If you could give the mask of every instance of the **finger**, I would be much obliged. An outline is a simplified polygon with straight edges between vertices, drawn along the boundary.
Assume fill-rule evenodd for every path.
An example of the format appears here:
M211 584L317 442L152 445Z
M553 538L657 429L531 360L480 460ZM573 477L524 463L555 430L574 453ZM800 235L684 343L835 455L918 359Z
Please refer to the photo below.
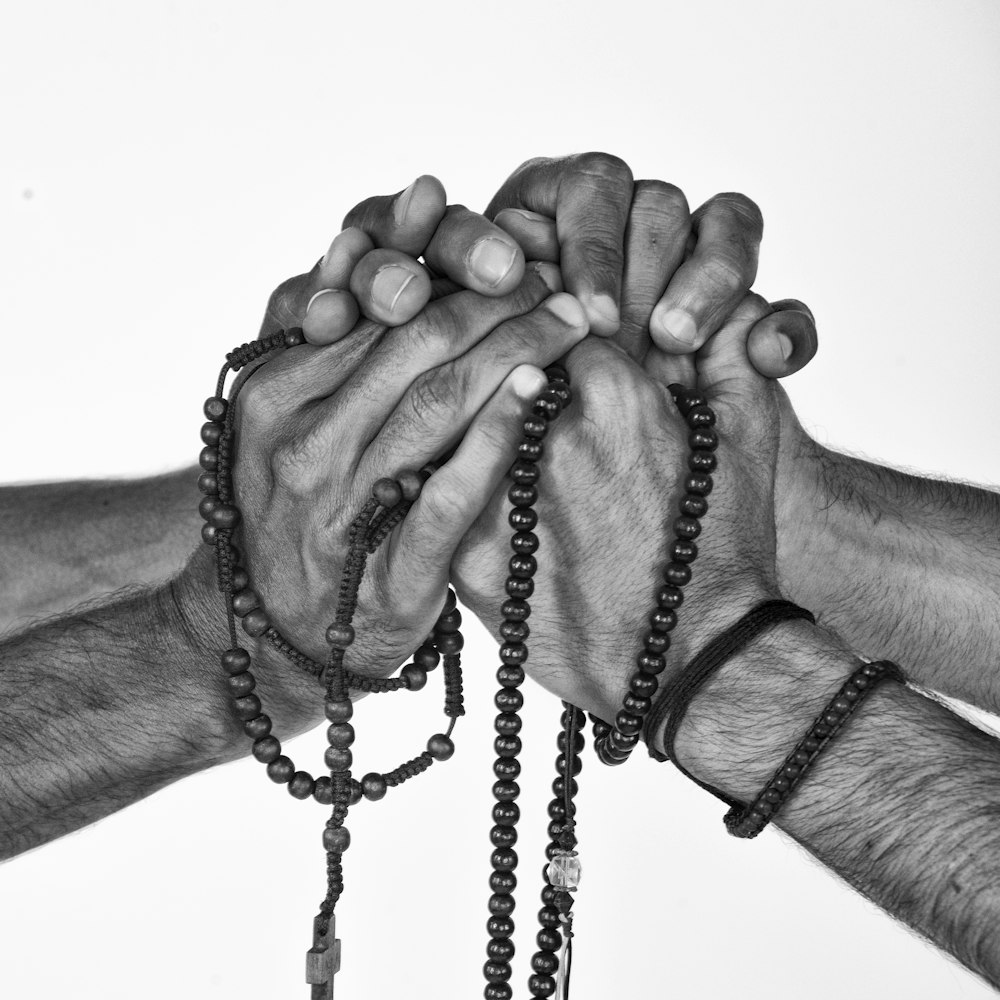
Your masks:
M719 194L695 212L692 221L697 240L694 252L672 278L663 297L654 310L650 325L651 336L658 347L670 353L689 353L698 349L716 332L748 291L756 276L759 247L762 235L763 225L760 209L742 194Z
M415 591L441 587L447 577L451 560L462 538L488 504L515 457L524 419L534 399L547 383L544 374L536 368L524 365L511 372L475 418L453 457L430 477L417 500L390 541L388 561L390 579L394 582L394 599L406 606L412 602Z
M554 265L537 263L526 271L525 280L510 296L489 298L470 291L463 291L432 302L411 322L387 334L332 398L316 409L317 455L332 448L347 449L360 456L418 377L465 354L502 323L535 309L557 285Z
M399 326L408 322L421 311L430 299L432 291L430 278L425 269L415 259L400 251L388 249L376 249L366 255L358 264L351 275L350 288L362 313L370 319L388 326Z
M513 237L520 246L526 259L532 261L538 260L558 263L560 259L560 251L555 220L540 214L521 209L511 208L500 211L493 220L495 224Z
M691 230L691 219L686 196L676 186L657 180L636 181L625 240L626 251L622 303L622 325L614 339L635 360L642 363L652 343L649 334L649 324L653 310L667 288L668 282L684 259L686 243Z
M359 318L359 310L355 299L348 289L353 271L360 262L373 248L370 238L359 229L353 228L343 231L335 238L327 252L318 264L310 286L313 290L300 321L307 342L317 345L331 344L339 340L353 328Z
M459 440L475 416L497 390L514 367L527 364L542 368L557 360L588 334L587 318L579 301L566 293L554 294L530 313L504 322L470 351L450 363L428 371L418 377L368 447L358 467L361 480L396 474L400 469L418 467L447 452Z
M724 325L703 347L697 354L695 359L698 373L698 386L715 395L726 393L744 393L749 390L755 390L766 384L764 378L750 363L747 350L748 339L753 326L770 315L771 307L761 296L751 293L743 298Z
M567 289L584 303L592 331L608 337L617 331L620 320L621 283L624 265L624 237L632 196L632 173L625 161L609 154L593 152L559 159L536 159L523 164L508 180L490 204L486 214L491 218L504 208L520 208L555 218L562 270Z
M418 257L423 254L446 210L446 192L440 181L431 175L422 175L404 190L394 195L378 196L365 200L353 208L344 219L344 228L357 227L369 236L377 247L397 250L412 257Z
M484 217L461 206L449 206L424 254L428 266L436 272L445 275L463 287L488 296L508 295L522 280L524 274L525 256L516 240Z
M776 311L756 323L748 335L747 352L750 362L760 374L770 378L785 377L798 371L811 361L818 349L818 338L814 319L804 304L791 300L771 304Z

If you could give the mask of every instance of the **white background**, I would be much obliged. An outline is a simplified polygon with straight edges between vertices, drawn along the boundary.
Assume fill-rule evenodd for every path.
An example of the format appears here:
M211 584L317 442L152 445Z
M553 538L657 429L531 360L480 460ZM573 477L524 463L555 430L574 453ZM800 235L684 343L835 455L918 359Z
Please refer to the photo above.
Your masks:
M528 156L605 148L626 158L636 173L678 182L695 206L719 190L744 190L762 206L767 226L757 289L772 299L794 294L818 316L822 350L810 369L787 383L794 402L820 439L885 461L981 482L1000 482L996 443L1000 225L1000 9L992 2L895 2L477 3L43 3L7 6L0 48L0 326L4 342L2 475L6 481L158 472L193 461L201 408L224 350L254 335L269 289L312 264L360 197L397 190L423 171L442 177L452 199L480 209L507 174ZM17 1000L70 995L81 998L303 996L302 959L323 885L320 807L282 795L250 760L186 781L92 828L6 865L0 871L0 996ZM626 996L786 998L987 998L988 988L839 884L775 831L749 844L725 836L720 805L671 770L639 756L613 773L586 759L580 796L584 877L579 904L573 1000ZM459 724L457 757L354 818L339 928L345 946L338 998L479 997L485 956L493 651L477 629L467 659L469 716ZM524 997L558 711L533 687L527 694L517 995ZM440 714L437 689L417 697L364 702L358 710L359 759L384 768L420 749ZM293 746L294 757L320 760L323 740L312 733Z

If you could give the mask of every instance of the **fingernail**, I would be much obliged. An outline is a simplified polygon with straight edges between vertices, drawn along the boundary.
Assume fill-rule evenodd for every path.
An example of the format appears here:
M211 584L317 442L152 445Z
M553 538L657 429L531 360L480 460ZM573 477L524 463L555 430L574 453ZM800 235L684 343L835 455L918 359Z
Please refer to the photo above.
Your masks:
M531 366L521 365L511 373L511 384L516 394L525 399L534 399L549 382L543 372Z
M693 347L697 338L697 325L691 315L682 309L670 309L661 316L660 321L663 328L674 340L689 347Z
M587 326L587 318L581 303L573 296L567 293L558 293L546 301L545 305L547 309L561 319L567 324L574 327Z
M554 264L546 262L534 262L531 266L540 277L551 292L559 292L563 290L561 272L558 266Z
M620 321L619 311L612 298L605 294L595 294L588 297L586 301L587 308L591 315L591 320L609 332L613 332L611 328L617 329Z
M307 316L312 308L314 303L322 296L330 294L335 290L333 289L321 289L312 296L309 301L306 308L305 313Z
M513 208L505 210L514 213L531 223L537 223L541 221L545 221L545 217L537 213L535 213L525 210Z
M406 288L416 277L413 272L397 264L388 264L381 267L377 270L373 279L371 291L373 302L387 313L391 313L395 307L401 295Z
M404 223L407 212L416 184L416 179L397 197L393 210L394 221L397 226L401 226Z
M492 287L499 285L511 270L516 259L517 250L505 242L493 237L487 237L476 242L468 253L467 262L471 270L483 281Z
M776 338L783 360L787 362L790 358L794 349L794 345L791 339L785 334L778 332Z

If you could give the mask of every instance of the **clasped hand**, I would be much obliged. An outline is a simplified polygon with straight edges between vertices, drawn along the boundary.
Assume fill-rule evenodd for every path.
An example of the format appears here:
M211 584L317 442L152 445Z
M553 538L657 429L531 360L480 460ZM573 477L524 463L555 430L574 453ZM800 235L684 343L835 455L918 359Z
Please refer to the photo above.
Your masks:
M496 634L510 550L506 475L545 367L560 358L572 377L573 398L546 437L537 510L538 567L532 604L529 672L553 693L607 719L614 719L656 601L685 476L689 434L666 388L673 381L699 385L719 415L718 468L694 571L666 670L675 672L713 631L761 599L776 595L774 501L780 413L776 376L801 368L816 350L813 320L801 302L768 303L747 291L755 276L761 225L756 207L740 195L718 195L691 216L682 192L664 182L634 181L623 162L597 153L557 160L531 160L512 175L483 216L447 203L440 182L423 176L403 193L362 202L314 270L281 285L270 301L262 332L302 324L308 340L250 374L239 401L235 490L245 517L241 540L261 603L286 636L307 654L322 660L351 521L376 480L445 457L401 525L370 560L356 613L352 668L365 674L392 672L422 642L441 608L449 579L465 605ZM316 692L261 643L275 719L289 736L320 721ZM203 555L193 571L211 576Z

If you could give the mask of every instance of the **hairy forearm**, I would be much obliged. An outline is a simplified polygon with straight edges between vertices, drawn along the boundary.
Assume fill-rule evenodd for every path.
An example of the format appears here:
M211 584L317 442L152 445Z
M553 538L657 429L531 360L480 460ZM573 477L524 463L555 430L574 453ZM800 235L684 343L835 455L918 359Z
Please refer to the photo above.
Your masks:
M1000 744L937 703L908 688L886 681L872 694L823 753L780 812L775 823L858 890L995 985L1000 985L1000 947L994 933L1000 917L1000 894L995 877L996 858L1000 857L1000 792L993 777L1000 766ZM802 623L786 624L756 641L743 655L727 665L694 702L676 743L679 758L696 776L744 802L752 800L858 662L828 632Z
M836 630L852 648L905 663L909 674L919 684L994 712L1000 711L1000 674L996 650L1000 650L1000 495L975 487L914 476L826 450L797 432L784 440L778 492L778 572L782 594L815 612L821 622ZM795 483L795 489L780 489L783 483Z
M86 481L0 487L0 631L129 585L162 582L181 569L197 542L201 521L197 512L197 469L186 469L171 474L132 481Z

